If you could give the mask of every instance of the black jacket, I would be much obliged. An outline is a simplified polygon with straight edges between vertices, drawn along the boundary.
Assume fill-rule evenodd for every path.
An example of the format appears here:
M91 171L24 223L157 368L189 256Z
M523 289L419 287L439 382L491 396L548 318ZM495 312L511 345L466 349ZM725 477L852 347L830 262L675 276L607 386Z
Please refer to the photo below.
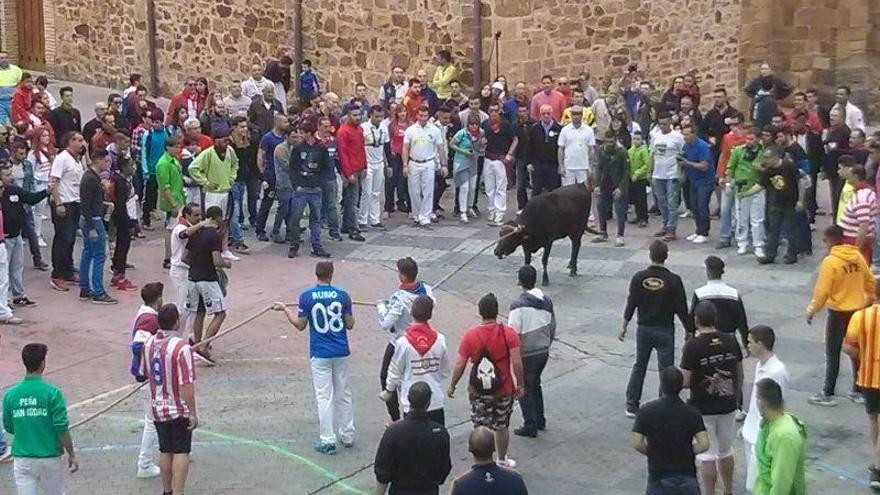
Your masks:
M254 98L248 111L248 118L249 122L257 126L261 135L272 129L274 125L274 117L276 113L280 114L284 114L281 102L274 98L268 110L264 104L262 96L258 96Z
M451 469L451 462L449 450L449 434L443 426L430 420L425 412L411 411L404 419L393 424L385 430L376 453L374 470L377 482L390 484L389 495L438 495L439 486L444 483Z
M38 203L42 200L47 197L47 190L43 190L38 192L28 192L17 186L4 186L0 202L2 206L4 230L6 236L11 238L19 236L25 221L25 216L32 213L24 208L25 204L33 205Z
M127 204L129 197L130 189L131 185L130 181L117 171L114 171L111 180L113 187L113 198L114 207L111 219L117 227L129 228L132 220L128 215Z
M630 283L628 296L624 316L625 321L630 321L636 309L638 309L638 325L674 329L674 316L678 316L687 333L692 333L694 328L688 310L686 296L681 278L663 266L652 265L645 269L635 274Z
M528 139L531 150L531 163L536 167L557 169L558 165L558 138L562 128L558 123L554 122L549 128L549 132L545 132L543 125L540 121L530 127L528 134Z
M729 126L725 123L725 119L737 116L741 122L744 118L741 112L729 105L724 112L720 112L717 108L713 107L705 115L702 122L702 134L710 138L714 137L716 142L712 149L716 151L716 161L720 152L720 146L723 136L730 131Z
M104 213L104 189L100 177L91 169L87 169L83 175L80 184L80 213L90 230L96 228L94 224L95 218L102 217Z

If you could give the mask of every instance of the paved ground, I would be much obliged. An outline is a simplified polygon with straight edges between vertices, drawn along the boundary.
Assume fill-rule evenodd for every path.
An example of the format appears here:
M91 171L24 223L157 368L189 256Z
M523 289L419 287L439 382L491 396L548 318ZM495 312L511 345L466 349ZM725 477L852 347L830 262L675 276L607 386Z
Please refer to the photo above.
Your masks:
M357 446L334 457L319 456L310 449L318 428L307 360L307 340L275 313L262 316L216 344L220 367L200 369L198 389L202 426L197 432L189 494L289 493L298 494L370 493L373 485L371 461L384 424L384 406L376 399L378 369L385 343L371 308L358 306L355 311L358 324L352 335L352 374L357 432ZM616 338L629 277L646 264L651 229L631 229L624 249L586 244L580 254L580 278L566 277L567 244L557 244L551 259L549 292L559 312L559 339L544 377L549 429L536 440L514 439L510 450L533 493L567 495L624 495L644 490L645 461L625 445L631 424L623 415L623 394L634 352L634 341L619 343ZM739 257L729 250L720 253L728 264L727 280L742 290L751 323L767 323L777 330L779 354L788 366L794 383L788 405L809 428L809 493L868 493L865 469L871 456L861 407L847 402L834 409L819 409L805 402L821 383L823 313L810 328L802 319L822 247L816 242L817 256L792 266L759 267L752 257ZM17 328L1 328L0 388L15 382L21 375L18 354L22 345L33 340L50 344L48 379L61 386L69 400L72 422L93 413L129 390L128 347L130 321L139 304L136 293L120 294L120 306L99 307L77 301L76 295L51 292L44 273L26 270L26 287L41 306L19 312L29 323ZM494 240L495 230L478 221L465 226L449 219L429 233L409 228L400 217L391 220L388 233L367 233L367 244L337 243L327 245L337 263L337 284L350 289L354 299L367 302L386 296L395 287L394 260L407 254L419 260L425 280L436 282ZM68 494L158 494L159 480L134 480L135 462L140 436L140 403L135 397L74 432L82 470L69 478ZM229 327L278 300L293 301L302 288L312 283L312 258L286 259L283 246L259 243L247 232L254 252L231 269ZM523 260L519 254L503 261L484 252L442 286L434 324L455 348L464 329L478 321L474 301L493 290L505 306L517 294L514 272ZM702 259L715 249L674 242L668 266L683 276L688 293L704 282ZM447 403L455 473L465 471L469 464L465 439L469 428L467 401L462 395ZM133 245L134 282L169 279L160 266L161 238L155 233ZM0 465L0 486L11 488L11 465ZM742 452L737 442L737 493L742 493ZM645 398L654 397L656 374L648 375ZM746 362L747 383L750 387L755 362ZM78 90L77 95L100 95L97 90ZM681 231L688 234L692 222L683 219ZM521 419L517 410L512 421L515 426ZM841 382L851 377L844 369Z

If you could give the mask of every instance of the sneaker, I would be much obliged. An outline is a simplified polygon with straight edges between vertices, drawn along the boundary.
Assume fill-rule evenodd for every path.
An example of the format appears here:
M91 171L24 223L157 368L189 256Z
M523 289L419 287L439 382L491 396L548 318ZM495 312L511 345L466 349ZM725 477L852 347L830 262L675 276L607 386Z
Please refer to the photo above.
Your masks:
M460 221L463 223L469 223L469 219L467 213L461 213L460 216ZM880 269L880 267L877 268Z
M648 222L644 220L642 220L638 222L637 227L640 228L645 228L648 226Z
M338 452L335 444L325 443L319 441L315 443L314 448L316 452L327 455L334 455Z
M671 242L676 240L676 236L674 231L668 231L664 236L662 239L665 242Z
M735 419L736 421L737 422L743 423L747 416L747 413L740 409L736 411Z
M625 409L625 417L631 419L632 419L636 417L636 412L629 409Z
M4 318L0 318L0 325L19 325L23 323L23 319L11 315Z
M603 243L608 241L608 237L607 234L603 234L595 237L591 239L591 243Z
M367 224L359 223L358 224L358 229L362 231L368 230L368 228Z
M37 302L30 299L25 295L18 298L13 299L13 303L15 306L26 307L32 307L37 305Z
M330 258L331 256L332 255L321 247L317 247L319 248L316 248L311 251L311 255L314 257L323 258Z
M270 238L264 233L258 233L257 236L257 240L263 242L269 242L270 240Z
M335 241L342 242L343 240L342 236L339 234L329 234L329 237L333 240Z
M94 296L91 300L92 303L96 304L107 305L111 305L119 303L117 300L111 297L106 293L98 296Z
M51 278L50 281L50 287L55 290L60 291L69 291L69 288L65 280L60 278Z
M732 246L730 241L727 241L723 240L721 241L720 241L716 244L715 249L719 250L723 249L727 249L731 247Z
M138 290L138 287L130 281L126 279L122 279L116 284L116 289L122 291L133 291Z
M34 262L34 267L36 270L43 271L48 271L49 267L49 265L45 262L41 260Z
M765 252L763 248L761 247L755 247L754 250L754 255L759 258L761 258L765 257Z
M706 243L708 239L707 238L706 236L698 235L691 241L695 244L702 244Z
M798 260L796 256L794 257L784 257L783 262L785 264L792 264L797 263Z
M847 398L853 402L857 404L864 404L864 399L861 393L860 393L856 391L851 391L846 394Z
M353 233L349 234L349 239L353 241L360 242L364 242L366 239L358 232Z
M508 456L503 459L499 459L496 463L500 466L509 469L515 469L516 465L517 465L515 460Z
M743 245L738 247L736 253L739 255L744 255L748 254L749 250L749 246L745 245Z
M502 224L497 221L494 217L495 216L490 216L490 218L487 222L487 225L495 227L501 226Z
M695 241L693 240L699 236L695 233L688 235L685 239L688 241Z
M233 248L234 252L240 254L249 254L249 247L245 244L242 242L236 244Z
M240 220L239 223L240 229L243 231L248 231L250 227L242 220Z
M869 484L870 488L876 490L880 490L880 470L873 466L869 467L870 480Z
M664 237L666 234L666 230L665 228L661 228L661 229L654 233L654 237Z
M288 251L287 257L292 259L298 256L298 252L299 246L298 244L293 244L289 246Z
M833 407L838 405L837 401L832 397L825 395L822 391L809 398L808 401L810 404L817 405L825 407Z
M223 251L221 255L222 258L229 261L237 261L241 260L241 258L235 255L228 249L224 251Z
M79 298L82 301L90 300L94 298L95 297L94 293L90 290L86 289L81 289L80 293Z
M388 229L387 228L382 222L370 225L370 228L373 229L382 231L386 231Z
M518 436L524 437L535 438L538 436L537 430L532 430L521 427L514 430L514 434Z
M144 224L141 228L146 231L154 231L155 229L153 226Z
M686 210L686 211L680 214L679 217L680 218L684 219L685 218L690 218L692 217L692 213L690 210Z
M623 247L625 244L624 238L622 237L617 237L615 240L615 246L618 247Z
M340 442L344 448L346 448L350 449L354 447L354 441L352 440L350 441L342 441Z
M757 259L759 264L764 265L770 264L774 264L775 263L775 259L770 257L764 256L765 257L760 257Z
M479 211L475 208L471 208L467 210L467 215L472 218L476 218L479 217Z
M159 476L161 473L159 466L154 464L152 464L145 468L138 467L136 478L140 479L153 478Z
M170 269L171 266L170 259L164 259L162 265L163 269Z

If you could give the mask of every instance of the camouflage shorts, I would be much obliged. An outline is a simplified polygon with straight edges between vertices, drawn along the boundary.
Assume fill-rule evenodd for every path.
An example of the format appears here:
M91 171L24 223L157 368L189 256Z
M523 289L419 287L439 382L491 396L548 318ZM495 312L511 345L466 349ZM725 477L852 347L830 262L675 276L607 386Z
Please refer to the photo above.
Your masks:
M503 430L508 429L510 418L512 413L514 400L513 396L475 396L470 396L471 411L471 419L474 426L484 426L494 431Z

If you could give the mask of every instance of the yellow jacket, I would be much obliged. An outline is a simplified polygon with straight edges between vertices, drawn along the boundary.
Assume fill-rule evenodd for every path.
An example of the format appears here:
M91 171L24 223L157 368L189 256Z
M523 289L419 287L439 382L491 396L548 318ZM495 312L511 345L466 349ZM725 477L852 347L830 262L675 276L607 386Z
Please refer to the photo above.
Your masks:
M595 119L594 113L591 107L583 107L583 122L589 126L593 126ZM563 127L571 123L571 108L573 107L569 107L564 110L559 124Z
M862 309L869 305L873 301L876 282L859 250L855 246L842 244L832 247L829 255L824 258L821 264L817 281L815 285L812 300L806 309L810 313L815 313L827 304L829 310L842 311L854 311Z
M431 86L437 94L437 97L442 100L450 98L451 92L450 83L458 76L458 69L452 64L445 66L438 66L436 69L433 77Z

